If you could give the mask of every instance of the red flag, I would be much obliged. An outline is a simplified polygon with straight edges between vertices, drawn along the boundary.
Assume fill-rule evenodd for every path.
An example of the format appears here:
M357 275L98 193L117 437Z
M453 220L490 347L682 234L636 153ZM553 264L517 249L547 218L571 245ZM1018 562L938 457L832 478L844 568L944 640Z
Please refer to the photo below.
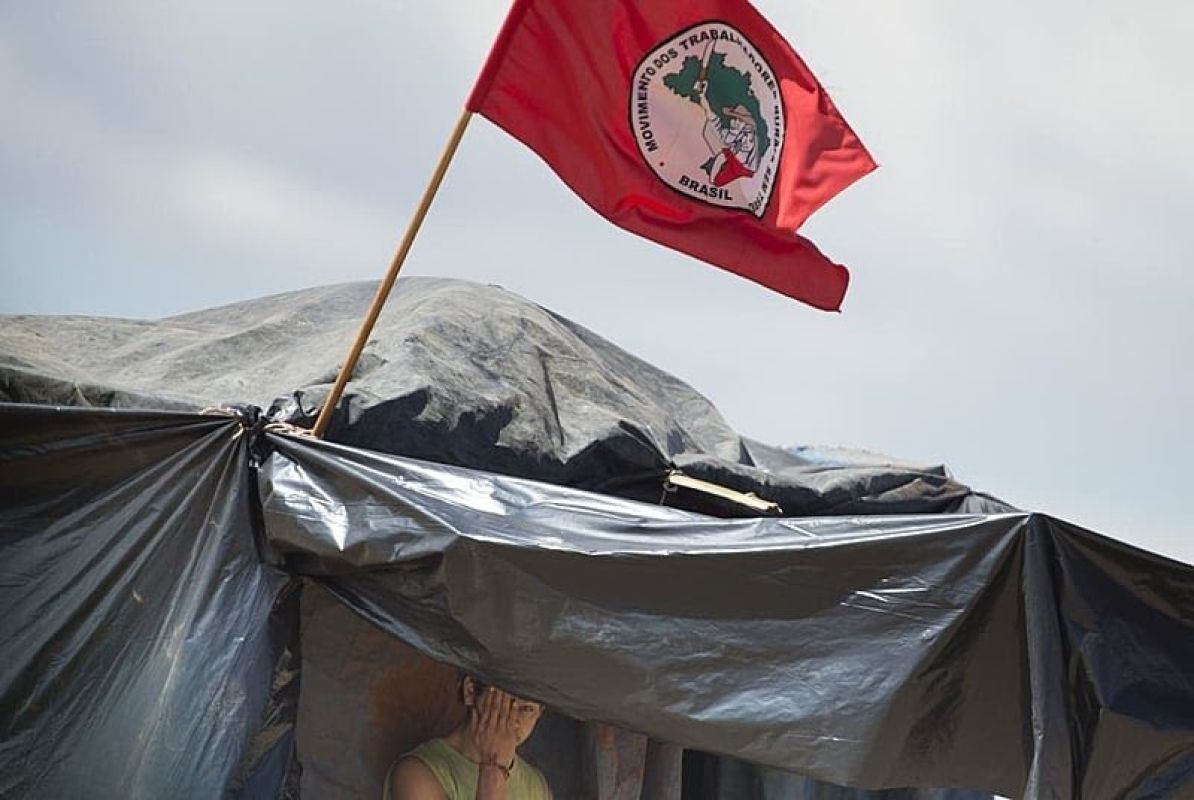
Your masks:
M618 226L721 267L818 308L836 311L846 290L849 274L794 231L809 215L876 165L811 72L777 31L746 0L687 0L683 2L647 2L643 0L516 0L468 101L468 109L483 115L538 153L587 204Z

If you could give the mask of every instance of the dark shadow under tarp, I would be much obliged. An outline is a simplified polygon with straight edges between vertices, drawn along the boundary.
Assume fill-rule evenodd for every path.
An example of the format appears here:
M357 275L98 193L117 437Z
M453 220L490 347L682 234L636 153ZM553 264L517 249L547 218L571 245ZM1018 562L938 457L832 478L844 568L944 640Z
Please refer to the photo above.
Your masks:
M237 419L170 413L1 406L0 428L0 796L278 797L290 775L297 688L297 576L316 581L356 612L438 662L470 670L576 718L607 722L665 741L859 787L957 787L1039 798L1179 797L1194 791L1194 570L1042 515L1018 514L727 520L555 486L264 432Z

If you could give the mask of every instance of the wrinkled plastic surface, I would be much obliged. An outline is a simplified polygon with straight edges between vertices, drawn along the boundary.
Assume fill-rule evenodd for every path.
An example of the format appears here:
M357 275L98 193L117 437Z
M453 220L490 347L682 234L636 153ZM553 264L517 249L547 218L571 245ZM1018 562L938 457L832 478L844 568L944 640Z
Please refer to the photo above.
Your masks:
M742 438L707 399L690 386L579 325L502 288L439 278L401 278L334 415L327 439L358 447L550 482L654 503L660 500L664 473L676 466L691 475L775 501L788 516L1013 511L952 479L945 468L850 451L784 450ZM375 283L356 283L303 290L154 321L25 316L0 318L0 400L27 403L197 409L242 402L270 409L270 418L310 426L336 376L338 365L374 293ZM722 516L750 516L753 512L692 491L669 494L667 504Z
M297 594L289 590L291 579L260 561L251 518L253 490L244 429L233 419L192 415L0 406L0 798L124 797L128 798L280 797L290 760L297 692Z
M262 486L274 503L275 563L320 581L367 618L451 663L504 674L509 685L552 672L572 713L677 734L675 740L870 785L1007 786L1036 797L1179 797L1191 794L1190 570L1043 517L982 515L1014 510L953 480L944 468L851 451L773 448L738 436L699 392L564 318L500 289L438 279L403 279L337 411L330 437L362 447L657 502L669 467L780 502L788 516L847 515L840 520L727 522L457 470L432 469L299 442L272 463L280 481ZM79 413L39 409L42 420L0 415L0 726L0 796L82 785L81 771L95 763L98 794L132 774L117 796L237 795L275 796L290 748L297 687L295 597L277 572L250 569L248 511L220 431L237 423L178 415ZM272 418L309 423L335 375L336 361L374 291L373 283L311 289L151 322L73 317L6 317L0 320L0 401L188 410L242 400L270 406ZM925 800L940 793L853 792L726 758L690 753L709 772L696 782L707 797ZM179 601L148 623L129 564ZM240 535L215 536L203 500L212 485L225 492ZM167 631L189 631L207 659L199 671L189 645L166 668L153 644ZM664 496L666 504L729 517L748 513L688 491ZM244 708L213 724L214 681L244 687ZM972 517L861 521L848 515L949 512ZM195 581L194 559L219 566L220 579ZM368 688L351 669L338 677L365 702ZM312 736L339 736L325 718L308 720ZM314 654L337 644L313 636ZM334 765L312 757L311 773Z
M465 668L580 718L607 721L663 740L861 787L958 787L1035 798L1181 797L1194 791L1194 570L1038 514L724 520L525 481L273 435L274 452L261 469L262 502L268 541L288 569L314 577L359 613L437 659Z

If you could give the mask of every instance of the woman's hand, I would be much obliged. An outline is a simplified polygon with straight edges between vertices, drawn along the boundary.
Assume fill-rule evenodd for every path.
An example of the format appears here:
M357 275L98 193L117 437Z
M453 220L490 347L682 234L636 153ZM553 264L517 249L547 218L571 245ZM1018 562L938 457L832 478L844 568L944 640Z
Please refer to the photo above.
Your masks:
M514 762L516 748L519 743L519 732L515 710L515 698L495 687L486 687L476 700L476 712L469 721L473 741L478 751L480 765L496 765L507 775Z

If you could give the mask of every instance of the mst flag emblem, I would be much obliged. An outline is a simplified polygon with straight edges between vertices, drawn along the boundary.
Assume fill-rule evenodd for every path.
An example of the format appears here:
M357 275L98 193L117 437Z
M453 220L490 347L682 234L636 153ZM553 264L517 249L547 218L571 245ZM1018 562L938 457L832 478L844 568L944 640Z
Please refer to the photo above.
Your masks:
M651 50L634 71L630 93L631 125L642 157L661 181L679 192L720 207L747 210L762 219L775 184L785 132L784 107L774 72L758 50L740 31L725 23L713 21L687 28Z

